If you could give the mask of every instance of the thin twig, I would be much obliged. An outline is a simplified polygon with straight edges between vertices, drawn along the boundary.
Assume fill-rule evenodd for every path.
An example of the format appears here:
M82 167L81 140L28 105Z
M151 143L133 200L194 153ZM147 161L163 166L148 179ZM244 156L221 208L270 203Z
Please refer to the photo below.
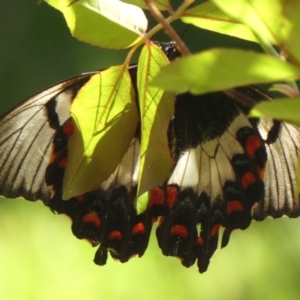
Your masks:
M183 56L187 56L191 54L189 50L181 39L176 32L168 22L157 8L154 3L153 0L145 0L145 2L153 16L163 27L172 40L176 42L176 44ZM187 1L188 5L194 1Z

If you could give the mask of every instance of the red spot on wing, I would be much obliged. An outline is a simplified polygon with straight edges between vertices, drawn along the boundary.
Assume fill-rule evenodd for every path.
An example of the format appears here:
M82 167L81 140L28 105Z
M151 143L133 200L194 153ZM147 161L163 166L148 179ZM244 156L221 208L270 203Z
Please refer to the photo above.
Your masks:
M181 225L174 225L171 230L171 235L176 235L181 237L185 239L188 237L188 232L185 226Z
M168 186L167 189L167 202L170 209L174 206L178 193L178 191L176 187L172 186Z
M108 236L108 240L122 240L123 236L121 232L116 230L111 232L110 232Z
M74 131L74 125L72 121L70 121L66 123L63 127L63 131L66 135L68 139L73 133Z
M79 201L77 202L82 202L82 201L84 198L85 194L82 194L75 197L75 199Z
M67 158L62 159L59 163L59 167L61 168L65 168L67 164Z
M137 223L132 229L131 234L133 235L137 235L145 233L145 226L144 224L140 222L141 223Z
M211 229L210 236L212 237L218 234L219 230L221 226L221 224L217 224Z
M241 180L242 187L245 189L252 184L254 184L256 182L256 178L254 174L251 172L246 172L243 176Z
M87 214L83 217L83 223L92 223L95 227L100 228L101 226L101 220L96 212L91 212Z
M240 212L244 211L244 207L243 205L240 201L236 200L232 200L227 203L227 213L230 214L233 212Z
M198 237L195 242L195 245L199 246L203 246L204 244L203 238L199 237Z
M260 138L256 135L252 135L247 138L247 139L245 147L247 153L252 157L254 156L256 151L261 147L262 147L262 142Z
M151 189L151 191L149 205L150 207L154 205L162 205L164 202L164 193L162 189L158 187Z

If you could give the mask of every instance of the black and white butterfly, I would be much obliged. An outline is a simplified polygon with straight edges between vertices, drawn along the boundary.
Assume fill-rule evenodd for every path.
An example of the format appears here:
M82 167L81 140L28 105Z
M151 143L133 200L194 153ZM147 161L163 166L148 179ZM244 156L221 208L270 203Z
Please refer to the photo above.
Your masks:
M95 255L95 264L105 265L108 252L114 258L126 263L132 256L142 256L147 247L153 222L158 221L157 237L159 245L164 255L179 257L184 266L189 267L197 261L200 273L206 271L211 257L217 248L219 227L225 227L222 242L222 248L228 243L231 232L235 229L246 229L253 219L262 220L269 216L276 218L283 216L296 217L300 216L300 203L296 188L296 171L300 145L300 129L290 124L269 119L249 120L246 116L248 109L224 92L220 92L197 96L188 93L176 96L174 117L170 121L168 132L162 133L168 135L169 147L174 164L166 183L150 190L150 200L147 210L141 214L137 214L134 204L137 190L137 174L139 170L140 131L137 127L136 135L131 142L128 149L114 173L96 189L66 201L62 201L62 187L65 167L68 154L68 139L72 133L73 124L70 115L70 106L77 93L97 72L91 72L68 79L26 100L0 118L0 195L10 198L22 197L32 201L40 200L53 211L68 215L72 220L72 231L77 238L89 240L93 245L100 245ZM269 96L254 87L237 88L237 92L250 98L254 101L270 100ZM135 85L137 66L133 65L128 69Z

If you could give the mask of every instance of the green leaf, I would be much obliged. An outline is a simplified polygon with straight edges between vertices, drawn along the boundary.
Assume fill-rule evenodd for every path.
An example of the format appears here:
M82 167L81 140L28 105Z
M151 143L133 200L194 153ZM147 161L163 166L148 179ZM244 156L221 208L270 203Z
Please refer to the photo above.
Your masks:
M281 47L285 46L288 51L299 64L300 61L300 43L299 39L300 25L300 20L299 16L300 8L300 1L296 0L285 1L279 0L218 0L212 0L215 4L227 14L245 24L256 34L270 41L271 43L279 45Z
M188 24L192 24L197 27L228 35L242 39L257 42L257 40L249 28L243 24L237 21L230 17L221 10L214 4L211 2L205 2L184 12L181 18L182 21Z
M163 90L149 85L152 78L158 74L161 68L169 63L169 61L161 49L155 44L148 42L142 50L138 64L138 76L137 82L138 86L142 128L140 155L140 166L138 192L138 196L156 186L161 184L166 180L172 166L172 161L168 144L167 131L171 117L174 115L174 103L175 95L173 94L164 92Z
M76 1L66 0L46 0L46 2L63 13L72 35L82 41L96 46L117 49L121 49L129 47L136 43L147 28L147 20L143 12L140 8L120 2L116 0L112 1L112 0L101 1L101 6L98 5L98 1L86 1L80 0Z
M150 198L149 192L146 192L138 197L137 196L135 207L138 215L142 213L147 209L149 201L149 196Z
M169 0L155 0L153 1L157 8L162 11L166 10L171 11L172 9L172 7ZM123 2L132 4L140 7L144 9L148 9L147 5L146 5L144 0L123 0Z
M266 101L261 102L254 107L250 112L250 117L269 117L289 122L299 126L300 124L300 98L283 98L268 102L264 102Z
M173 91L181 93L189 91L195 94L200 94L227 89L238 86L242 86L252 84L273 82L274 81L295 79L300 77L300 70L288 63L271 56L250 51L246 51L234 49L212 49L187 57L181 58L167 66L163 68L159 75L157 75L151 84L165 89L169 91Z
M134 94L129 73L125 66L115 66L92 76L90 80L80 89L71 107L71 113L75 126L75 130L69 141L68 147L69 151L68 156L68 161L64 178L63 199L68 199L71 197L79 195L95 188L108 178L115 170L129 146L130 141L134 136L136 131L138 120L138 116Z

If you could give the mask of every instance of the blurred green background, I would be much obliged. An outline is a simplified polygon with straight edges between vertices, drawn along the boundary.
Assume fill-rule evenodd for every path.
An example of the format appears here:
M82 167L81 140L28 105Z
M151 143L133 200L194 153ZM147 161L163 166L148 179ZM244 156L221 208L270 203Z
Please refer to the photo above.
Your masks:
M267 220L261 223L254 223L245 231L235 231L228 246L215 254L207 273L199 275L196 267L184 268L177 259L164 257L158 247L154 234L147 251L142 259L133 259L128 263L122 264L109 259L107 266L99 267L92 262L95 250L88 243L76 239L71 233L69 220L64 216L57 216L41 204L20 200L0 199L0 299L151 299L300 299L300 260L298 256L300 249L300 239L299 234L300 220ZM101 50L79 42L71 37L60 13L45 4L37 5L37 0L0 0L0 112L3 112L31 94L67 77L91 70L102 68L122 62L124 51ZM196 40L191 28L185 31L185 38L193 38L195 48L200 45L221 45L227 38L198 32ZM237 39L230 42L241 44Z

